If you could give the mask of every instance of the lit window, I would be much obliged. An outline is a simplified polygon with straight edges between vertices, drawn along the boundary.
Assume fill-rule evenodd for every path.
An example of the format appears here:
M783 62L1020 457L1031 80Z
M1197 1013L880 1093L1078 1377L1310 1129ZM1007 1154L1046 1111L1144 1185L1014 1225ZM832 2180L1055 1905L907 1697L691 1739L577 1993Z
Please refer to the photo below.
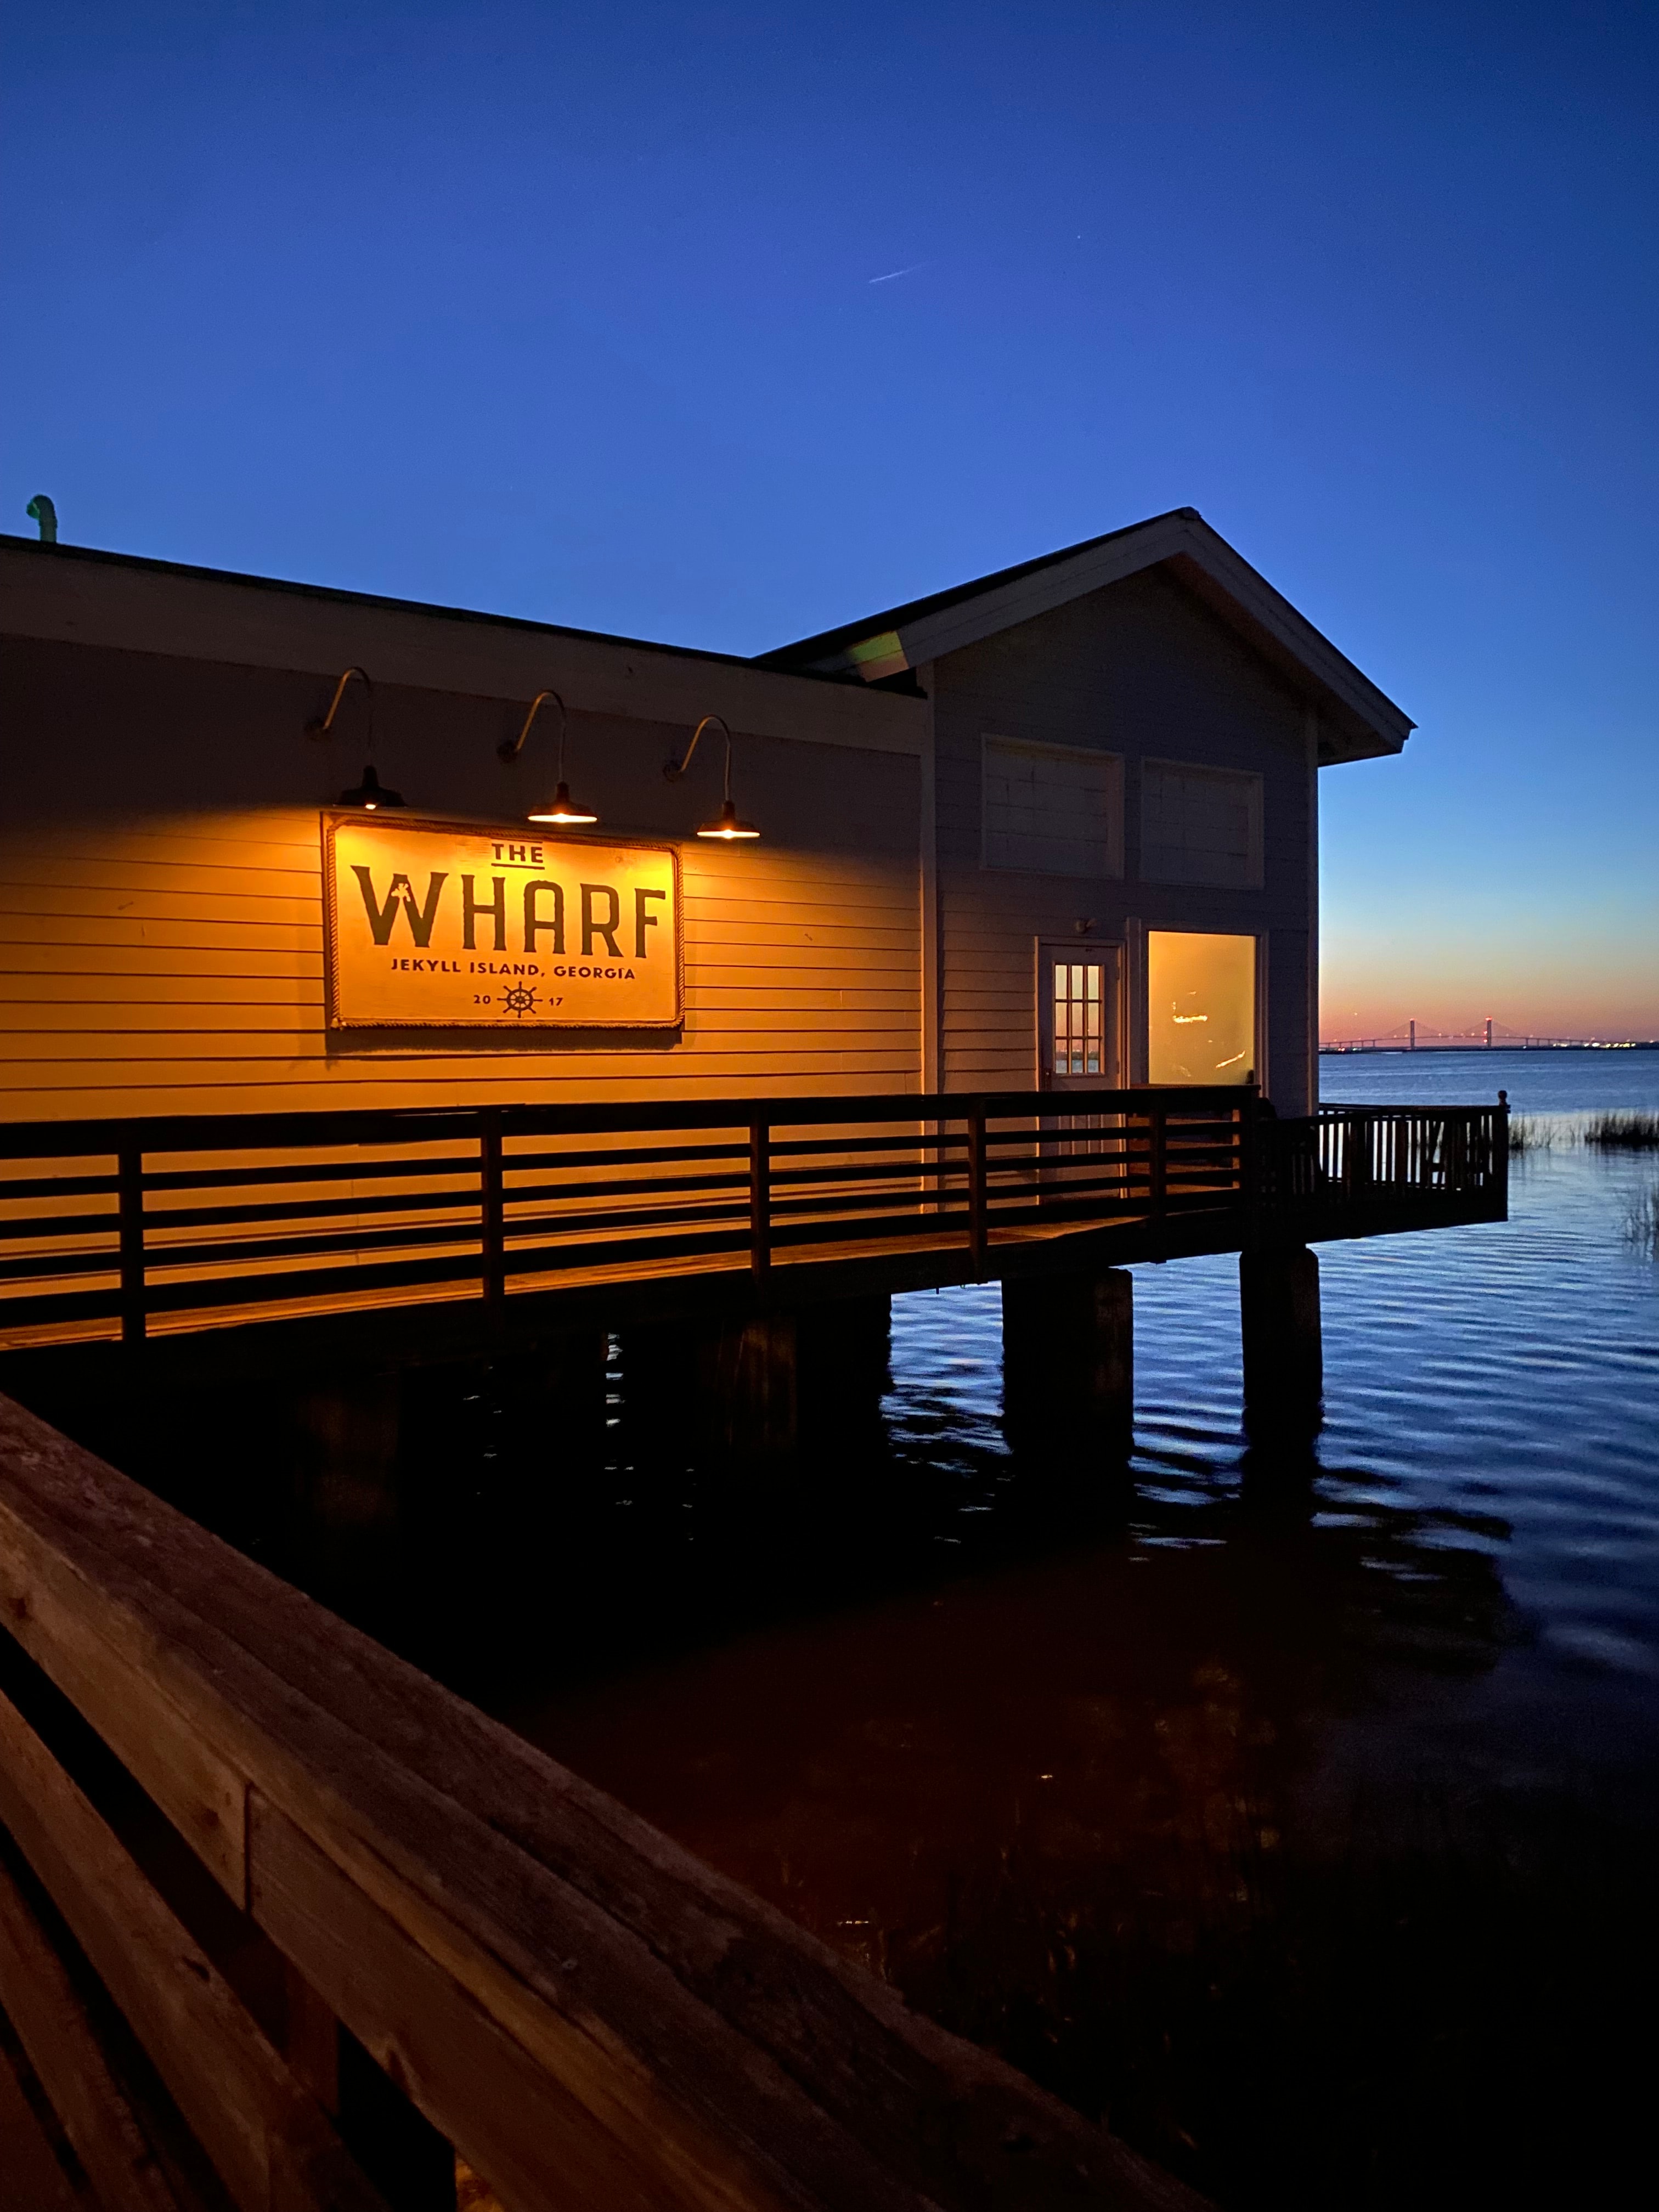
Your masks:
M1218 1085L1246 1083L1255 1071L1256 939L1253 936L1157 931L1147 933L1148 1078L1152 1084Z

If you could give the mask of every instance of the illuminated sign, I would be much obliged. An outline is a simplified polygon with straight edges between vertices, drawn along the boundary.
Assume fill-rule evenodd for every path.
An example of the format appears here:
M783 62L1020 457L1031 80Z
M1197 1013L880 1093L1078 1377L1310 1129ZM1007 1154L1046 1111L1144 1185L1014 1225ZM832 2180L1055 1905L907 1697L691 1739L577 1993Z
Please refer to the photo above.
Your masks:
M681 903L678 853L667 847L352 812L323 816L325 945L330 1026L672 1029L682 1023Z

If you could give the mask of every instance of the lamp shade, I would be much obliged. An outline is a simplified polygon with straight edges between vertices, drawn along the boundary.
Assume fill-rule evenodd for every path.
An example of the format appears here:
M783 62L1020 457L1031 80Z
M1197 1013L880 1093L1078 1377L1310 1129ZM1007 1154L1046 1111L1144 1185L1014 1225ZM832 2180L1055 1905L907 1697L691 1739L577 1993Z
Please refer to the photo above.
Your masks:
M403 807L405 802L401 793L381 787L373 763L366 764L361 783L340 793L339 805L370 811Z
M757 826L738 816L733 800L728 797L724 800L719 818L699 826L696 834L701 838L729 841L757 839L761 834Z
M572 799L568 784L561 779L557 784L555 796L551 803L544 808L531 811L526 818L532 822L562 826L593 824L599 819L595 813L583 809Z
M564 702L558 691L545 688L533 697L517 737L497 746L498 757L509 767L519 760L542 705L550 702L558 709L559 726L556 793L550 804L530 811L526 818L532 823L560 826L588 826L598 823L599 816L574 801L564 777L565 751L568 718Z

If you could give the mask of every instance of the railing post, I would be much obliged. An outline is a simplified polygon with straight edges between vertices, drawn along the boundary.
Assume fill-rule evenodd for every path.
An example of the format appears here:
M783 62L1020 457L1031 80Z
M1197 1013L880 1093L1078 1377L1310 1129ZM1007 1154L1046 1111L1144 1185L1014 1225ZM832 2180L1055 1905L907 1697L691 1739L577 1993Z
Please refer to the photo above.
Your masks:
M481 1228L483 1292L487 1303L498 1304L505 1296L504 1189L501 1115L500 1108L480 1109Z
M1167 1149L1168 1111L1165 1101L1158 1098L1152 1102L1149 1142L1149 1182L1148 1199L1149 1212L1154 1218L1162 1218L1167 1211L1168 1191L1167 1171Z
M1361 1112L1349 1114L1347 1123L1347 1139L1351 1158L1351 1170L1348 1181L1351 1197L1370 1191L1375 1180L1374 1144L1380 1141L1382 1123Z
M765 1276L769 1267L769 1129L767 1119L760 1116L751 1121L750 1133L750 1271L757 1278Z
M1268 1137L1260 1109L1260 1095L1253 1084L1247 1089L1239 1108L1238 1199L1244 1215L1247 1236L1256 1236L1269 1196L1269 1181L1273 1167L1266 1150Z
M968 1108L969 1243L975 1270L982 1274L986 1264L988 1244L987 1170L987 1115L983 1102L976 1100Z
M124 1344L143 1343L146 1334L145 1237L143 1198L143 1151L139 1144L122 1144L118 1150L118 1230L121 1337Z

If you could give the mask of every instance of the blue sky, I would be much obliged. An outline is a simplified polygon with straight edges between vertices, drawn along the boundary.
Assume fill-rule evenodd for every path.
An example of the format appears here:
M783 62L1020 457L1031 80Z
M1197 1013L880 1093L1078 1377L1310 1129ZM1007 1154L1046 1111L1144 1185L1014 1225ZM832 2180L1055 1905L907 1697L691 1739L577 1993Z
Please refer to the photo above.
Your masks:
M945 5L839 8L448 6L65 4L8 14L0 78L4 246L0 526L47 489L74 541L749 652L1178 504L1194 504L1423 726L1405 757L1325 778L1327 1033L1492 1015L1519 1026L1659 1032L1659 552L1655 551L1659 13L1648 7Z

